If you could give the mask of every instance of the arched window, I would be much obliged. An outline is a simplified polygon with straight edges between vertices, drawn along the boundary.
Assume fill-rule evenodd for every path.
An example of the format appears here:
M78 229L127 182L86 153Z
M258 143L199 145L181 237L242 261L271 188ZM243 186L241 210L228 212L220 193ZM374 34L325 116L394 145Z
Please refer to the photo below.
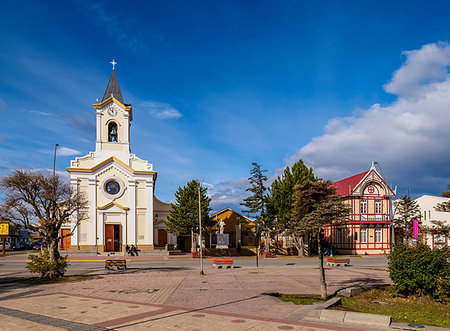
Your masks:
M117 124L114 122L110 122L108 126L108 141L111 142L118 142L118 131Z

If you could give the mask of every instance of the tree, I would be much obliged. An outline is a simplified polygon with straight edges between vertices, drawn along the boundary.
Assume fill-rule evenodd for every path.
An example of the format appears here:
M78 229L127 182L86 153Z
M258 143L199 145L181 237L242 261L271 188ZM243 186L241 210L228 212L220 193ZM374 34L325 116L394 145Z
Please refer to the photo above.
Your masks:
M394 227L401 235L407 241L412 237L413 233L413 220L418 220L420 223L421 215L420 210L417 202L413 200L408 196L404 195L400 200L394 202L394 208L396 209L395 216L393 221Z
M442 197L446 197L450 198L450 184L447 184L447 191L442 192L441 195Z
M437 204L437 205L435 208L436 211L445 212L450 212L450 200ZM445 197L450 198L450 184L447 184L447 191L442 192L440 196Z
M82 220L88 217L84 211L88 206L87 200L82 193L76 192L58 176L52 176L31 171L19 170L15 170L12 174L2 177L0 181L0 186L6 198L0 203L0 212L3 217L8 218L12 221L19 224L24 228L37 232L48 246L48 265L58 265L57 261L61 258L58 250L59 242L63 237L70 236ZM56 278L64 274L56 268L51 268L40 276L51 278ZM69 235L61 236L61 226L68 223L70 219L74 220L72 231Z
M258 232L260 228L263 231L267 231L270 226L267 221L265 210L267 198L264 193L267 189L264 185L265 181L267 181L267 176L263 174L268 170L262 170L260 165L254 162L252 162L253 168L250 172L252 176L248 178L250 183L250 187L246 189L246 191L254 193L245 199L243 203L239 204L248 208L241 212L250 217L254 217L256 220L256 237L258 243Z
M327 291L325 275L325 271L323 265L323 231L325 226L343 222L348 216L350 208L342 202L341 197L335 195L335 190L331 185L331 181L307 181L294 187L294 199L293 220L295 221L294 230L300 233L309 233L318 238L319 264L320 270L321 298L327 299Z
M304 233L299 233L293 231L292 222L293 196L295 185L299 185L308 180L313 182L315 179L312 168L307 168L301 159L292 165L292 170L288 167L284 170L283 175L278 177L271 185L270 192L267 205L268 213L272 219L276 219L280 231L291 234L299 255L304 256Z
M165 223L168 232L175 234L178 236L185 235L189 235L193 233L197 234L199 231L199 223L198 192L199 182L196 180L191 180L183 187L179 187L175 194L175 202L171 204L171 210ZM201 186L200 191L201 211L202 227L202 231L208 233L215 224L213 220L210 219L209 214L210 211L209 204L211 200L207 195L207 189Z

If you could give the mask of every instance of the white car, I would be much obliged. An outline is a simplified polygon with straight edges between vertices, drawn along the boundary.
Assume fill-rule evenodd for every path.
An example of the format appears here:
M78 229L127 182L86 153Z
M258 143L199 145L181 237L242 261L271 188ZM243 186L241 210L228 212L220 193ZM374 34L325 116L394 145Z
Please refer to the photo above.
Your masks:
M6 241L5 244L5 250L10 250L11 248L11 247L10 243ZM0 241L0 251L2 248L2 244Z

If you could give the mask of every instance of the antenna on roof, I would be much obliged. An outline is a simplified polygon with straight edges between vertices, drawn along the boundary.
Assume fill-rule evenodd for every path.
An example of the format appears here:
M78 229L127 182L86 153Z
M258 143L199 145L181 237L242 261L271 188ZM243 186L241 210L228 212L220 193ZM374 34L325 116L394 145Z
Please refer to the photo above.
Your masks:
M373 161L372 163L372 167L376 168L374 166L375 164L379 166L378 167L382 175L383 180L387 183L386 177L385 177L380 165L377 161Z

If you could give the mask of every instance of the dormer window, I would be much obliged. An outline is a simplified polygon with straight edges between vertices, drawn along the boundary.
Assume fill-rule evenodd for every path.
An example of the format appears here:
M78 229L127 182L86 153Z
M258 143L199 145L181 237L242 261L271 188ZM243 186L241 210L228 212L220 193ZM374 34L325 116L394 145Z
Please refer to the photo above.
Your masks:
M108 126L108 141L111 142L118 142L118 131L117 124L114 122L110 122Z

